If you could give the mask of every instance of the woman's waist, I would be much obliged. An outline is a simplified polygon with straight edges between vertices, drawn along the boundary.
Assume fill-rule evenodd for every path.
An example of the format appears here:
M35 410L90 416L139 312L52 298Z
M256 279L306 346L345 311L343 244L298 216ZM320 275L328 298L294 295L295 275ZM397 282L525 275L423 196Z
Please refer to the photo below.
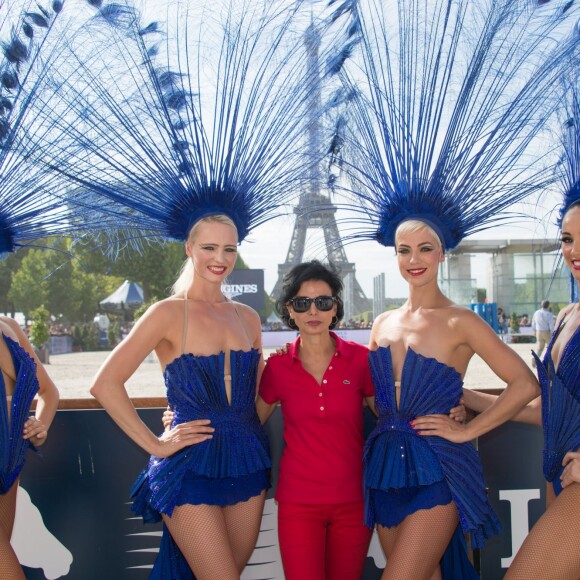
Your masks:
M388 431L402 431L410 433L414 433L415 432L410 422L413 421L418 415L410 414L395 415L393 414L385 414L379 416L373 433L382 433Z
M425 455L431 456L438 453L439 447L461 447L465 444L454 443L437 436L428 436L420 435L411 425L412 417L383 416L379 418L375 427L365 442L364 453L367 462L372 457L378 455L388 456L394 461L406 463L421 459Z

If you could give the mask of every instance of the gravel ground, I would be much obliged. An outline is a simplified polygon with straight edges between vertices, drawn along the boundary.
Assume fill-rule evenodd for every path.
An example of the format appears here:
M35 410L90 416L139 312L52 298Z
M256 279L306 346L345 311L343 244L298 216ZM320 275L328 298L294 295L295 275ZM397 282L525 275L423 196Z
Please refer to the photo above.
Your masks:
M109 352L85 352L55 355L50 357L50 364L46 365L47 371L59 389L62 399L90 399L89 389L91 381L96 372L107 356ZM161 397L165 395L165 391L162 376L159 365L154 355L150 355L126 384L130 397ZM480 358L476 356L472 360L465 378L465 385L469 388L501 388L503 384ZM531 344L516 344L511 346L530 366L531 362ZM272 349L267 349L264 354L268 356Z

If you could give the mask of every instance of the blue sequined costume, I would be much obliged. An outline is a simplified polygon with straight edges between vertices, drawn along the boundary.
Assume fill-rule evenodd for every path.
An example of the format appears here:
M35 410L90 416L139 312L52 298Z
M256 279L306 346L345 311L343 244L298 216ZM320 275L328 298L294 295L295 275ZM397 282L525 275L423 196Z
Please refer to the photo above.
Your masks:
M416 417L429 414L448 414L451 408L457 405L462 395L462 377L456 370L432 358L427 358L408 349L402 370L400 403L398 408L390 347L369 352L369 362L376 391L376 405L379 416L377 425L367 440L364 453L365 468L366 523L370 526L377 524L389 527L397 525L407 516L420 509L428 509L454 501L457 506L462 531L471 533L472 547L480 547L488 537L499 532L501 525L487 499L481 464L477 452L470 443L456 444L439 437L419 436L408 423ZM469 565L470 571L453 573L456 578L474 577L475 571ZM462 533L456 533L449 548L456 549L456 542L462 542Z
M2 334L5 343L10 352L16 375L16 380L10 406L10 417L8 413L6 390L2 373L0 375L0 495L8 492L17 479L24 465L26 450L32 447L28 440L23 439L23 427L29 416L29 412L32 401L39 389L38 380L36 374L36 363L28 353L16 342L9 337Z
M168 458L152 457L147 467L137 479L132 492L134 500L132 510L149 522L159 521L162 513L171 516L175 507L184 504L230 505L250 499L269 487L269 472L271 464L267 437L259 421L255 407L256 383L260 352L254 349L250 351L230 351L231 393L231 405L227 399L224 381L225 353L203 356L183 354L166 366L164 375L169 405L174 412L174 425L198 419L209 419L215 431L212 439L183 449ZM191 572L165 528L161 548L151 578L192 578Z
M553 334L542 363L534 352L542 397L542 419L544 435L543 469L546 480L553 483L555 493L558 495L562 490L560 478L563 470L562 461L565 454L569 451L577 451L580 447L580 327L575 331L562 351L556 371L552 356L553 345L564 323L563 320Z

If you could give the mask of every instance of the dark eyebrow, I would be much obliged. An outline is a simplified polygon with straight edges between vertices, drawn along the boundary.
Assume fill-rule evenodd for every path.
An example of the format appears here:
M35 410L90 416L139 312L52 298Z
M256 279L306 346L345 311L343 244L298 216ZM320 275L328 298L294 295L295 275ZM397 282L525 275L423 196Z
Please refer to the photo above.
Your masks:
M432 242L426 241L419 244L418 243L419 248L421 246L430 245L434 245L434 243ZM410 247L410 245L402 243L401 243L397 246L400 247Z

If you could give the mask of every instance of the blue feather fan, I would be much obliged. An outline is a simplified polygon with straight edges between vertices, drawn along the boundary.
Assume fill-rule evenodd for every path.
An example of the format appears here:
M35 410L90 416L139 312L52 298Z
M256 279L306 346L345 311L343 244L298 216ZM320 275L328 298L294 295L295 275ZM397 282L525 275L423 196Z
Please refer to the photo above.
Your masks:
M542 132L558 104L555 94L562 71L579 56L580 35L573 25L579 9L563 2L551 2L546 6L523 0L478 1L456 0L362 0L357 4L354 19L362 28L362 43L338 74L347 91L355 96L345 108L349 116L341 166L347 178L342 188L357 199L349 208L358 214L345 222L353 227L346 239L375 239L385 245L393 245L396 227L406 219L420 219L435 227L447 249L452 249L466 236L489 227L507 215L500 212L526 197L540 192L554 182L553 151L541 141Z
M62 20L63 1L53 0L49 7L30 2L9 2L0 12L0 255L10 252L39 238L54 234L71 232L81 225L72 218L69 205L63 194L65 183L63 177L52 171L44 161L43 151L38 144L48 137L55 126L54 119L43 117L43 93L46 88L48 68L44 66L60 50L67 27Z
M577 62L572 69L573 73L569 75L564 87L562 131L561 140L563 153L559 167L559 175L563 196L563 203L559 214L558 226L560 226L564 214L571 205L580 203L580 83L580 66Z
M156 23L142 24L140 15L126 4L114 26L101 16L86 27L85 34L74 39L59 66L52 69L53 95L45 98L46 117L57 117L58 130L40 144L48 152L53 169L77 185L73 202L106 214L137 240L140 236L186 240L193 223L205 216L218 213L227 215L236 223L240 242L255 227L278 214L282 205L295 197L308 178L311 165L319 161L305 157L305 116L311 84L304 62L302 39L293 27L301 3L250 0L228 4L222 12L212 3L191 6L186 10L169 6L167 27Z

